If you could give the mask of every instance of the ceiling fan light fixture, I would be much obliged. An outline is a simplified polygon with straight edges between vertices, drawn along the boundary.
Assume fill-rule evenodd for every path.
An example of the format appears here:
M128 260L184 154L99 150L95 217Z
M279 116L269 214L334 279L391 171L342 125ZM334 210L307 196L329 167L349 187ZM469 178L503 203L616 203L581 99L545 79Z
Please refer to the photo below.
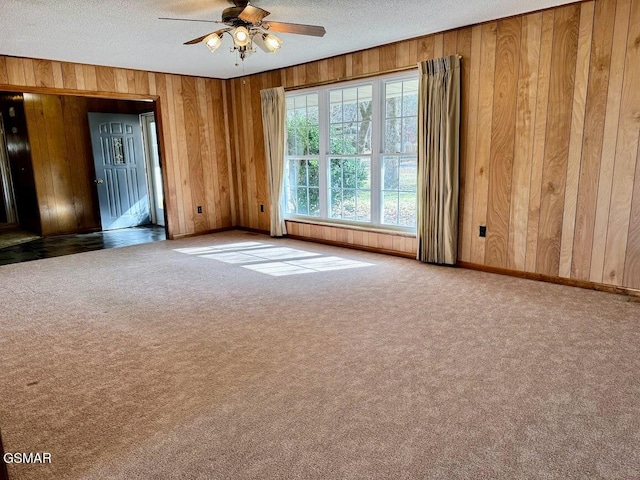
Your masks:
M212 34L206 37L203 41L212 53L213 52L219 48L221 46L222 42L222 34L214 33L212 33Z
M281 39L272 34L268 34L264 33L262 36L265 45L268 50L273 53L277 52L280 48L283 42Z
M234 30L233 35L234 43L238 46L243 47L247 45L250 41L250 37L249 32L247 28L243 26L239 26Z

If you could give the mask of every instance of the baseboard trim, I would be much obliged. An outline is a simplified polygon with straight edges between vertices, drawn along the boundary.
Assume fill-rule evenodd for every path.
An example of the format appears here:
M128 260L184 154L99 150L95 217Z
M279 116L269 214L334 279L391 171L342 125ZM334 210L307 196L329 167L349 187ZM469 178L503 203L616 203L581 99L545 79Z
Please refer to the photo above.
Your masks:
M640 297L640 290L617 286L581 280L565 278L537 273L527 272L483 265L468 262L458 261L455 266L463 268L480 271L540 281L581 288L631 296Z
M209 230L200 232L189 233L185 234L178 234L170 236L169 240L175 240L185 238L195 237L210 234L225 232L237 229L237 227L223 227L225 228L213 229Z
M367 246L335 241L296 235L287 234L286 238L289 238L297 240L305 241L352 249L400 257L415 259L416 255L412 253Z

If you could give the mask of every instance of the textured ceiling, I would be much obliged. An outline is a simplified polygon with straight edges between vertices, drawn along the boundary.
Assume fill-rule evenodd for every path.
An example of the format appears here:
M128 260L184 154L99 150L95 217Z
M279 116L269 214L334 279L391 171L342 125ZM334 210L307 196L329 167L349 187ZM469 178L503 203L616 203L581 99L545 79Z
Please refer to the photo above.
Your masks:
M458 27L568 3L576 0L405 0L385 1L363 0L254 0L252 4L272 12L269 20L326 26L327 34L322 38L278 33L284 44L277 54L268 54L259 50L237 66L235 54L230 53L231 39L226 35L222 47L212 55L204 45L184 46L183 42L218 29L219 25L212 23L162 21L157 17L178 17L212 20L219 20L223 9L232 4L226 0L2 0L0 19L0 54L49 59L218 78L230 78L288 66Z

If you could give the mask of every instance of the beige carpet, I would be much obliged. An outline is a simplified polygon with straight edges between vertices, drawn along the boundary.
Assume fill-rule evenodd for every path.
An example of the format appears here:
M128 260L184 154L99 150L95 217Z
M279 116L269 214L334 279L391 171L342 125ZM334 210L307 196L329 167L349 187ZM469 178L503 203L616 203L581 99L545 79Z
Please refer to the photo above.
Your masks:
M52 452L52 465L9 465L10 479L415 479L634 479L640 472L640 304L626 297L465 270L428 266L412 260L235 232L94 252L0 267L0 424L7 452ZM281 249L285 267L259 257L282 247L319 254L310 259ZM206 249L235 242L263 242L274 246L240 251ZM266 264L262 271L313 270L304 274L273 276L244 267ZM340 270L323 270L322 265L342 266Z
M32 241L41 238L41 237L31 232L26 231L18 229L2 229L0 232L0 249L9 247Z

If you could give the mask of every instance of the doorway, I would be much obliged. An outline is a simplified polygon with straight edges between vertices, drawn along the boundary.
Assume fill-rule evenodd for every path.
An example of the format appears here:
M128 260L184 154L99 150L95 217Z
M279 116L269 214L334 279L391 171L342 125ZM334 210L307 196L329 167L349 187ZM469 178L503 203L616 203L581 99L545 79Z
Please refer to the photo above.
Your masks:
M97 191L101 226L103 231L147 225L156 225L165 226L164 199L155 114L150 112L140 114L87 112L95 171L94 185Z
M149 214L141 227L136 227L143 238L148 229L149 242L166 238L166 228L161 160L155 102L151 100L120 99L45 93L6 93L7 98L0 109L4 113L5 135L9 153L8 158L15 197L16 216L21 227L34 219L33 231L52 241L56 238L72 235L96 234L103 231L96 179L101 178L96 172L88 116L88 112L123 114L131 114L138 131L141 146L137 157L143 167L139 185L146 193ZM4 210L4 191L0 189L0 204ZM9 118L9 108L15 108L16 116ZM27 178L32 178L32 186L27 185ZM113 230L108 230L103 232L110 237Z

